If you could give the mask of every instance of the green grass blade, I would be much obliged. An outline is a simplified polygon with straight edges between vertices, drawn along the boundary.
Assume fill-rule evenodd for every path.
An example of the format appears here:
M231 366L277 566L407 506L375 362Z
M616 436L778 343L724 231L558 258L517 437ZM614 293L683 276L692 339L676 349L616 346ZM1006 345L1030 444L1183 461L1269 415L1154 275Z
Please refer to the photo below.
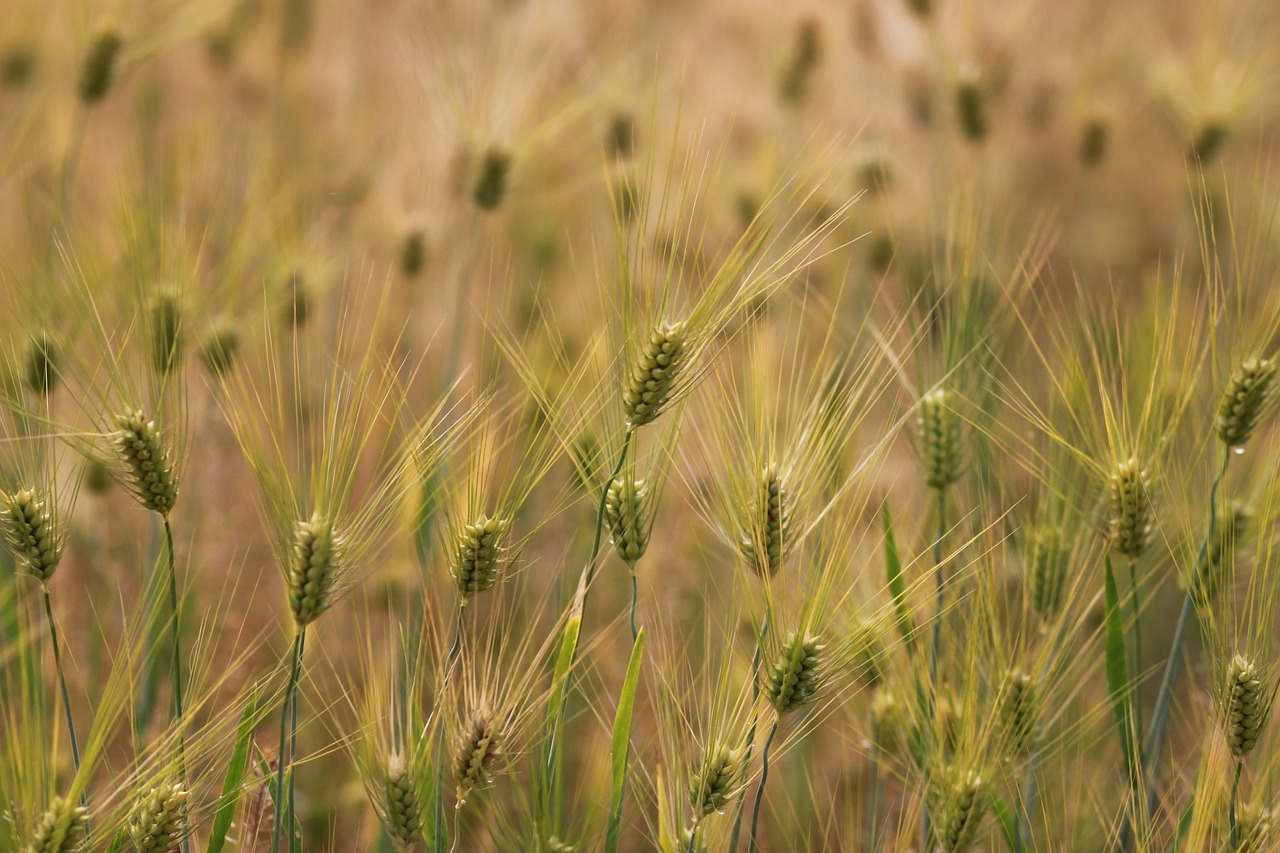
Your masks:
M207 848L207 853L221 853L238 805L247 764L252 733L256 721L257 701L256 687L250 694L239 723L230 762L227 768Z
M1003 799L993 790L988 790L987 798L992 812L994 816L1009 850L1014 851L1019 850L1018 837L1018 824L1017 819L1013 811Z
M106 853L122 853L129 839L127 832L122 830L117 835L110 846L106 849Z
M628 760L630 732L644 643L644 629L640 628L636 636L621 693L613 727L611 747L612 767L612 787L610 813L605 846L606 853L616 853L620 842L621 830L621 817Z
M912 642L913 627L906 600L906 589L902 571L900 556L894 535L890 511L886 501L883 512L885 540L884 548L886 569L889 589L894 603L900 629L905 642L910 646Z
M562 772L560 748L564 725L563 710L567 695L567 681L575 659L582 619L579 598L579 603L565 625L559 649L555 661L546 719L547 730L546 757L540 777L537 821L541 830L554 832L559 828L553 823L558 814L553 806L558 797Z
M1104 588L1105 616L1105 666L1112 706L1124 752L1126 765L1131 779L1135 773L1133 747L1133 723L1130 707L1129 669L1123 623L1117 587L1110 559L1108 556L1105 561Z

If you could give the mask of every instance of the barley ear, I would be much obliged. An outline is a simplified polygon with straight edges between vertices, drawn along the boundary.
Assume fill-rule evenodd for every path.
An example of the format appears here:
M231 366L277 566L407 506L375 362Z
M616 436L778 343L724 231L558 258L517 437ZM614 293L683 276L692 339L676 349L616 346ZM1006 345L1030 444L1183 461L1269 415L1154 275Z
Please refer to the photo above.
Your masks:
M480 707L473 710L465 719L455 747L453 767L456 786L457 807L461 807L472 790L489 783L502 755L501 744L494 715L486 708Z
M1247 803L1240 808L1238 818L1238 837L1234 853L1264 853L1274 849L1274 815L1273 810L1260 803Z
M997 710L997 716L1002 734L1002 745L1010 755L1023 755L1029 752L1034 745L1039 712L1039 701L1037 680L1031 674L1018 670L1009 670L1005 675Z
M686 328L683 322L661 323L653 330L645 344L637 355L623 393L624 412L628 425L633 429L655 421L670 401L681 368L686 345Z
M1227 671L1225 680L1222 712L1224 728L1231 754L1240 761L1252 752L1270 712L1269 705L1273 695L1266 683L1266 676L1252 661L1241 655L1235 655Z
M114 29L106 29L98 34L91 44L82 67L78 87L79 96L85 104L91 104L101 101L107 94L113 81L117 57L122 44L121 36Z
M1046 623L1053 619L1061 607L1070 553L1063 542L1061 529L1055 526L1043 526L1033 530L1030 535L1025 559L1029 601L1032 610Z
M117 414L114 419L117 430L111 439L117 454L128 470L135 496L143 507L165 516L172 510L178 493L178 483L154 420L148 420L141 409L128 413Z
M483 211L492 211L499 207L506 193L509 173L511 165L511 157L509 153L497 147L492 147L485 153L480 172L472 192L472 197L477 206Z
M39 497L33 489L24 488L14 492L0 494L0 530L18 559L35 578L42 582L47 582L55 572L62 555L62 544L56 519L46 500Z
M970 848L975 838L985 810L983 779L974 769L964 772L950 769L942 774L943 778L935 794L936 823L935 830L939 845L947 853L960 853Z
M27 353L25 381L29 390L40 396L48 396L56 387L59 376L59 366L61 359L61 350L56 340L45 331L33 336Z
M1135 560L1141 557L1149 545L1152 531L1152 512L1145 469L1132 457L1117 465L1110 476L1108 484L1110 507L1109 527L1112 546L1118 553Z
M613 544L618 556L634 570L635 565L647 550L650 532L647 502L648 488L645 479L633 479L623 474L611 481L606 491L605 510L605 520L609 527Z
M25 853L70 853L82 849L83 843L81 831L88 818L88 810L60 797L55 797L33 830L31 838Z
M455 545L450 567L451 577L457 590L464 600L470 595L490 589L496 582L502 568L505 536L510 527L510 522L504 519L481 514L474 522L464 525L455 538Z
M733 748L725 744L716 744L707 750L701 766L691 775L689 795L696 821L715 812L723 812L726 806L737 794L736 786L741 773L744 750L740 748Z
M962 427L960 418L954 407L955 401L954 393L946 389L938 388L925 394L920 400L917 421L926 484L933 489L944 489L953 484L959 479L963 462L961 449Z
M186 820L185 807L189 794L179 783L173 783L152 788L135 807L129 819L128 834L138 853L168 853L180 844L186 832Z
M345 546L344 538L336 531L332 523L321 513L315 512L308 521L300 521L295 524L292 550L287 576L288 595L295 622L299 628L305 627L321 615L332 603L332 594L334 583L342 568Z
M383 770L381 814L384 826L399 851L408 851L417 846L422 838L422 793L418 788L412 769L400 753L387 756Z
M821 673L821 655L823 648L812 635L803 635L794 630L789 632L780 650L779 660L774 664L765 689L769 701L780 717L801 707L811 701L820 685Z
M741 538L741 549L748 563L757 574L773 576L778 572L786 555L791 524L791 509L788 503L789 496L782 477L774 463L768 463L762 468L757 485L757 494L749 511L755 522L746 527Z
M1273 399L1273 388L1279 364L1275 359L1261 358L1251 358L1242 363L1233 374L1224 392L1218 408L1215 424L1217 435L1228 447L1237 448L1246 444L1262 416L1266 413Z

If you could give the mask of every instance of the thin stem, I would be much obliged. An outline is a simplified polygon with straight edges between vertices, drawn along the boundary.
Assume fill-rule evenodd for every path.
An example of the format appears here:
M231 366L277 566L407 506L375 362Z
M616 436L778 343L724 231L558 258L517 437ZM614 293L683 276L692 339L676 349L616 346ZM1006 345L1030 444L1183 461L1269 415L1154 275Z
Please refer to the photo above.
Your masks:
M1230 810L1229 814L1230 826L1230 850L1238 850L1239 834L1238 816L1237 812L1239 791L1243 767L1243 760L1239 759L1236 763L1230 801Z
M696 847L696 835L700 825L696 820L692 828L691 827L689 842L685 853L695 853ZM732 847L728 848L732 851Z
M870 713L870 724L871 738L869 754L869 764L867 828L864 850L876 850L876 821L878 806L879 784L879 721L873 707Z
M598 503L597 514L592 547L586 566L586 582L584 592L584 611L585 609L585 597L590 588L596 569L596 563L601 546L605 511L609 485L620 473L627 457L634 434L632 429L628 428L625 434L621 451L616 464L612 472L605 481L601 491Z
M1136 566L1136 559L1130 558L1129 562L1131 582L1130 594L1133 618L1134 656L1131 678L1133 685L1132 693L1134 701L1135 737L1137 742L1141 743L1143 714L1141 693L1142 659L1140 592Z
M290 676L285 699L281 712L280 731L272 844L271 849L272 853L279 853L280 849L282 822L284 815L284 779L287 766L290 762L288 733L291 707L298 683L301 663L302 639L304 629L300 628L296 634L290 651L291 663Z
M638 594L637 579L634 566L631 566L631 590L632 592L630 610L630 626L633 644L637 638L636 611Z
M1037 795L1037 770L1039 755L1039 748L1033 748L1030 756L1027 776L1018 799L1020 807L1015 833L1016 850L1020 853L1025 849L1025 844L1031 842L1031 814L1034 809Z
M78 774L80 766L80 757L69 697L61 656L59 639L52 611L50 594L47 583L41 582L43 597L49 628L55 663L73 760L74 768ZM81 805L87 808L87 791L81 791L80 799Z
M1194 603L1194 584L1188 583L1181 610L1176 626L1168 659L1157 698L1150 729L1140 756L1143 760L1147 784L1147 798L1148 812L1154 807L1159 766L1168 724L1174 687L1180 673L1183 641ZM1201 543L1195 565L1200 565L1205 558L1209 544L1214 537L1217 514L1217 499L1220 485L1225 476L1231 455L1231 448L1225 448L1220 469L1212 482L1209 498L1209 521L1207 534Z
M754 853L757 845L757 831L758 821L763 795L764 787L768 777L769 767L769 754L772 743L777 731L779 722L776 718L766 739L762 754L762 776L755 795L749 840L748 853Z
M180 603L176 574L176 560L173 535L170 521L167 514L164 518L164 527L167 555L168 581L171 616L171 630L173 683L175 720L178 730L178 751L180 780L185 788L186 778L185 753L185 734L183 728L183 691L180 637ZM183 850L189 850L189 843L184 835Z
M946 489L936 489L938 525L932 548L935 571L936 597L936 609L932 635L932 651L930 663L930 672L931 682L936 690L937 684L938 660L940 652L942 615L945 605L945 578L942 563L942 549L946 531Z
M295 688L292 693L292 699L290 705L291 722L290 727L290 754L292 759L296 760L297 752L298 694L295 681ZM296 820L296 769L291 769L289 776L288 815L291 827ZM298 672L300 676L302 658L304 653L306 632L304 626L299 633L298 642ZM290 853L300 853L301 839L291 832L290 837Z
M445 747L445 730L442 724L438 733L436 746L437 764L437 778L433 840L434 848L438 853L442 853L447 834L447 826L444 813L445 769L444 751ZM455 631L449 652L445 676L446 685L452 671L453 664L460 652L462 639L465 599L460 599L456 612Z
M745 749L745 756L743 761L740 786L744 792L744 796L738 798L735 819L728 849L732 853L736 853L745 805L745 791L747 775L753 755L753 750L758 720L754 713L747 734ZM759 671L765 634L769 623L769 613L767 609L759 633L751 670L752 676L752 708L758 701L760 690Z

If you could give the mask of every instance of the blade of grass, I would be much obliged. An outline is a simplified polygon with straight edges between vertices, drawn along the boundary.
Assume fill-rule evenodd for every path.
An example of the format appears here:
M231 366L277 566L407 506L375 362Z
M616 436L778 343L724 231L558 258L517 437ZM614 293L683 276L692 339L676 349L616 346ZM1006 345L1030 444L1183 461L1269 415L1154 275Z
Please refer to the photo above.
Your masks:
M900 630L909 648L912 644L913 629L907 603L905 581L903 577L900 556L893 531L892 520L887 502L883 509L884 531L885 537L884 544L886 569L889 589L894 603Z
M612 767L612 787L609 824L607 829L605 849L607 853L616 853L621 838L621 819L628 760L630 731L644 645L644 630L642 627L636 635L614 722L611 745Z
M221 853L239 803L243 781L248 762L249 750L253 729L256 721L257 693L256 687L251 693L240 718L231 758L227 768L207 848L207 853Z

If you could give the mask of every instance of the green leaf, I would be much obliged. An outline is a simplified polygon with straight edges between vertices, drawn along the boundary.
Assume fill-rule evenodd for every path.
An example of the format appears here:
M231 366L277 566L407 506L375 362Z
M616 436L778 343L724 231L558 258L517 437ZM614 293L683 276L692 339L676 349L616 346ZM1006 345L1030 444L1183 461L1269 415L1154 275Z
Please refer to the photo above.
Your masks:
M1018 823L1014 812L994 790L988 789L987 796L990 807L1008 847L1012 851L1020 849L1018 841Z
M1136 772L1135 758L1133 751L1134 738L1126 644L1118 591L1109 555L1105 560L1104 589L1105 615L1105 665L1113 711L1116 721L1130 780Z
M117 835L110 846L107 848L106 853L122 853L128 841L128 836L126 832L122 830Z
M256 686L250 693L239 723L230 761L227 767L207 848L207 853L221 853L226 841L226 836L231 826L239 802L248 760L250 743L257 709L257 691Z
M581 628L581 588L563 632L554 667L546 720L547 736L542 771L538 775L538 810L537 821L540 831L554 831L558 829L553 811L553 806L559 795L562 772L561 754L559 748L564 726L563 709L567 696L568 678L574 662Z
M1194 813L1195 799L1193 794L1189 799L1187 804L1178 822L1172 853L1179 853L1183 848L1190 830L1194 817Z
M612 787L610 813L605 846L606 853L616 853L620 842L622 805L627 771L630 732L644 644L644 631L641 627L636 636L621 693L613 727L611 747L612 767Z
M905 582L903 577L900 557L893 531L892 522L889 508L886 501L883 512L885 537L885 561L889 587L897 615L899 626L905 642L910 646L912 644L913 630L911 619L906 600Z

